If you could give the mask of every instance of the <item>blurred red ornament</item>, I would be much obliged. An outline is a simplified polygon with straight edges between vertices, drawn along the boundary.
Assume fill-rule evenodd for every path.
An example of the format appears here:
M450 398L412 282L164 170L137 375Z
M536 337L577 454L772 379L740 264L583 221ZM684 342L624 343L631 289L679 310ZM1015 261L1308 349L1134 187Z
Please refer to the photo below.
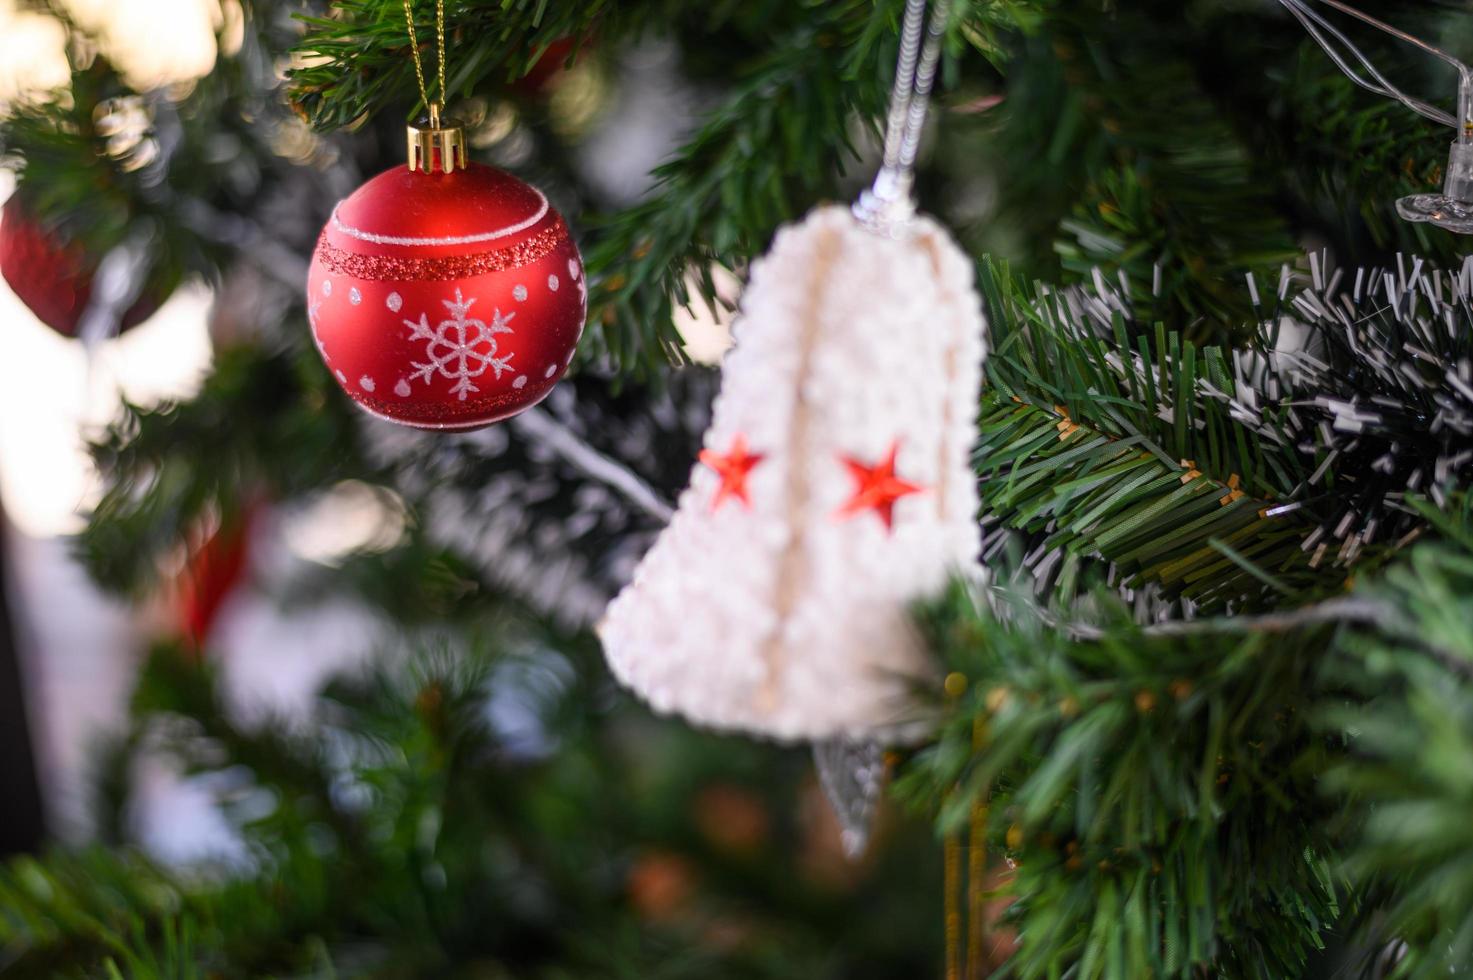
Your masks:
M689 905L697 886L697 872L691 862L681 855L665 851L650 851L639 856L629 871L627 884L629 896L633 905L643 918L652 921L668 921L689 910Z
M222 606L242 580L248 563L250 533L258 507L248 503L241 512L212 526L202 526L192 535L187 547L184 567L177 582L177 626L193 649L200 650L205 646Z
M694 823L703 835L723 851L750 854L761 851L769 842L771 835L771 820L770 815L760 796L744 788L728 784L715 784L703 789L696 797L693 808Z
M37 318L65 336L75 337L82 317L88 306L98 259L89 255L80 244L63 240L48 230L12 195L0 211L0 272L13 291ZM156 291L145 290L120 318L119 329L125 330L144 321L158 309L163 299Z
M308 319L322 357L343 389L365 410L383 419L421 428L457 430L484 426L523 411L545 397L570 365L585 320L587 292L580 255L563 220L538 189L499 169L464 162L459 152L449 154L453 173L440 166L449 135L459 139L458 129L411 128L411 157L422 169L400 166L374 177L338 205L317 243L307 282Z
M564 37L552 42L521 77L512 82L512 88L524 95L533 96L542 94L550 82L567 67L567 60L574 47L574 37Z

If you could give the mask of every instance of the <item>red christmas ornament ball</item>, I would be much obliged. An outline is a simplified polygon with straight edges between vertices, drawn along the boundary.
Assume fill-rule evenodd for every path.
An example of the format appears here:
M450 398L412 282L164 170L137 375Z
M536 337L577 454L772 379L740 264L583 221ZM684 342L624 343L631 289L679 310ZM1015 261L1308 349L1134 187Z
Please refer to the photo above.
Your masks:
M500 170L475 163L451 173L412 171L402 165L371 179L337 206L317 243L306 284L309 320L320 354L344 391L365 410L385 420L427 429L470 429L500 421L544 399L569 366L585 321L587 292L581 258L564 221L538 189Z
M89 255L80 244L63 240L48 230L12 195L0 211L0 272L12 290L40 320L67 337L75 337L81 319L88 306L97 259ZM144 321L158 309L162 301L157 291L146 290L120 317L119 329L125 330Z

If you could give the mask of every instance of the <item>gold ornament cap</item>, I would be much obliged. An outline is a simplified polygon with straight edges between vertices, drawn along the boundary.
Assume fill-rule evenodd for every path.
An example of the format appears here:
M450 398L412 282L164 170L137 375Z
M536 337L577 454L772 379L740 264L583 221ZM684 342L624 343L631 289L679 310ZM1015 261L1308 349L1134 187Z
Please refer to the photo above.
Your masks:
M409 170L432 174L437 168L448 174L467 167L466 145L463 127L457 120L446 118L442 120L440 102L431 102L428 117L406 127L407 165Z

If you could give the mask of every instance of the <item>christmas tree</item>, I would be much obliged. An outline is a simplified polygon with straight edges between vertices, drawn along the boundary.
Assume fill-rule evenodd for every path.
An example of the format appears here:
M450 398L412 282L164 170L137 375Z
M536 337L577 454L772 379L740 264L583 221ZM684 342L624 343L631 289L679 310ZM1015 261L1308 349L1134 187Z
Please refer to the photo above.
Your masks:
M155 406L125 402L90 447L103 487L75 547L93 581L125 600L182 608L138 665L127 728L97 750L93 841L44 843L0 866L0 970L18 977L1201 977L1460 976L1473 971L1473 287L1459 234L1398 215L1399 198L1457 188L1468 104L1444 114L1457 80L1434 58L1325 3L987 0L857 2L221 0L213 67L190 80L153 86L116 64L110 38L68 2L29 4L65 32L69 78L3 108L0 160L17 178L0 227L0 271L41 320L95 353L190 282L212 288L213 363L195 395ZM210 631L261 512L305 507L348 488L397 516L389 540L330 562L257 570L257 587L296 607L351 596L378 624L360 667L331 675L298 718L253 717L232 704ZM169 863L140 845L129 817L141 767L161 758L204 781L240 848L229 861ZM1466 60L1473 21L1456 5L1373 3L1367 11ZM0 729L6 793L24 799L31 765L20 725ZM921 220L895 214L912 159ZM879 168L879 205L848 214Z

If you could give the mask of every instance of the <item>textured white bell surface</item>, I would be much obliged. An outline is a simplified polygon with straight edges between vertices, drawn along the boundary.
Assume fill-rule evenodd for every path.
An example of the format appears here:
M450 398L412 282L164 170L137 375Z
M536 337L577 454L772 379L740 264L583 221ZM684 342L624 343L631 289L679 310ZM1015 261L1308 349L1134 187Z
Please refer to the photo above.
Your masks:
M739 437L760 460L747 474L748 503L730 495L716 501L724 480L710 465L697 464L674 517L607 612L599 630L614 675L662 712L680 713L694 723L790 740L869 736L902 742L930 725L913 696L915 684L934 679L935 669L908 616L909 603L941 590L952 571L973 571L979 546L975 474L968 459L974 442L984 331L971 263L935 223L918 218L902 239L882 237L861 227L846 208L825 207L779 232L768 255L754 265L704 447L726 455ZM895 476L921 488L894 501L892 528L876 508L840 515L857 488L846 459L870 466L880 463L896 447Z

